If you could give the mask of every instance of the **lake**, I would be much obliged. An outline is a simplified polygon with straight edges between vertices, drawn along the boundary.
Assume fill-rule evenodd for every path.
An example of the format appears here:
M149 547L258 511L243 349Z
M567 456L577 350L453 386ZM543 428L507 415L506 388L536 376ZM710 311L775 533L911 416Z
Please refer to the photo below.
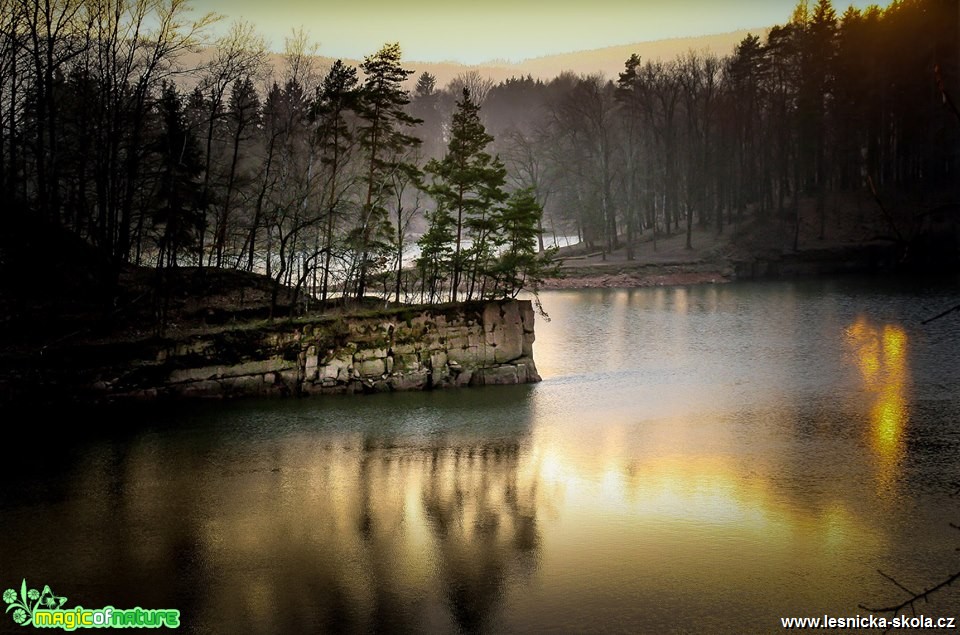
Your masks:
M960 569L959 495L960 419L960 312L923 326L919 322L960 301L957 283L853 278L683 287L543 292L534 356L544 382L534 385L294 400L166 405L101 411L96 428L64 434L55 426L81 426L81 413L6 413L8 459L0 471L0 587L19 589L21 579L69 598L64 606L180 609L183 631L192 633L405 632L780 632L780 617L868 615L857 605L887 606L907 597L877 570L918 592ZM916 608L926 616L958 616L960 589L947 588ZM15 627L9 613L0 617L0 632Z

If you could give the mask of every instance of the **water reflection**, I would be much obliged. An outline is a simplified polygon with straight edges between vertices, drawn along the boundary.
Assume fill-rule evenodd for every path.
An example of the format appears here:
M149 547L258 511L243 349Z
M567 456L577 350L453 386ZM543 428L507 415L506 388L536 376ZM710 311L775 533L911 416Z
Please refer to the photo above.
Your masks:
M272 478L255 478L244 485L208 472L202 498L221 501L219 511L208 520L201 548L211 569L234 574L219 578L226 608L234 602L226 588L249 579L248 565L255 562L259 591L243 603L247 612L237 624L250 620L264 632L297 629L313 621L333 630L411 632L429 625L438 630L482 631L495 612L506 584L535 570L540 539L537 521L537 479L521 478L518 467L525 440L522 434L491 439L464 438L449 434L423 442L390 435L355 435L331 444L329 439L296 438L277 446L269 463L284 467ZM310 590L309 608L304 607L305 598L287 590L291 583ZM218 616L213 605L207 618L212 623ZM290 571L299 572L300 580L290 580Z
M859 602L890 593L875 571L907 563L920 580L956 545L953 531L936 533L947 494L918 496L914 484L955 479L956 422L960 416L955 365L957 338L942 338L936 346L898 326L897 315L917 303L909 297L898 305L820 289L808 296L795 284L543 294L553 322L538 322L535 354L545 381L537 386L229 405L157 415L160 424L83 443L71 456L5 471L10 488L0 489L0 561L8 572L49 583L83 605L173 606L182 610L187 631L225 633L420 631L435 632L770 632L779 629L778 615L848 614ZM917 400L921 383L936 399Z
M903 328L894 324L879 326L872 324L862 315L846 329L845 334L848 346L852 352L862 381L862 386L872 400L870 408L870 441L877 458L877 474L878 486L882 492L888 491L898 480L904 454L904 431L909 415L906 398L909 370L907 358L907 334Z
M495 394L484 388L460 401L450 394L435 397L443 413L465 408L486 419L463 428L463 417L423 434L432 422L414 406L385 417L385 406L408 403L411 398L362 400L355 406L342 399L328 410L341 421L331 430L315 430L327 408L272 406L194 434L141 435L124 445L107 441L90 445L58 478L69 484L63 503L45 508L45 523L18 525L18 514L5 514L4 533L31 535L31 553L0 552L5 563L19 563L29 578L42 561L58 580L84 587L84 604L178 606L195 632L438 632L490 630L507 587L521 583L536 571L541 543L538 475L519 469L529 444L528 387L494 389L498 400L481 411L475 407ZM262 430L273 419L281 430ZM305 421L291 427L288 421L301 415Z
M541 538L537 521L538 479L519 477L520 449L517 444L505 447L461 448L445 454L432 454L429 465L430 475L423 494L423 505L438 551L438 574L459 627L470 632L478 631L486 624L501 598L506 580L520 573L529 574L536 566Z

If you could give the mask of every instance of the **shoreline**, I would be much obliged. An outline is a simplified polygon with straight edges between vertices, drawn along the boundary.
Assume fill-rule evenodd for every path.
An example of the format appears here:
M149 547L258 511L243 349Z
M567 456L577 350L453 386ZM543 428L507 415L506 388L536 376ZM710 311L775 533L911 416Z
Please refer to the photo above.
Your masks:
M65 343L33 356L0 357L0 405L33 399L42 402L97 403L205 398L278 397L411 391L491 385L535 383L541 381L533 359L535 313L530 301L510 299L435 305L265 323L236 323L229 327L178 335L150 336L139 340Z
M632 261L618 257L605 260L576 256L563 259L560 268L561 277L545 279L539 289L641 288L705 284L721 284L741 280L778 279L835 274L890 272L901 270L896 246L887 242L876 241L871 243L835 245L824 245L792 252L775 252L751 254L739 257L719 256L714 253L697 255L663 252Z
M718 271L680 271L661 273L650 273L639 271L623 271L575 275L568 277L546 279L539 290L558 290L616 288L640 288L702 284L724 284L734 281L733 277Z

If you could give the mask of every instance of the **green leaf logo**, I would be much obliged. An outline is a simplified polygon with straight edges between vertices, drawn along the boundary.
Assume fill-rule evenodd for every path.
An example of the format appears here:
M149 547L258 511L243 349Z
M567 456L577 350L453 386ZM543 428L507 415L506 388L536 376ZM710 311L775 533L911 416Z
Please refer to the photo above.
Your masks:
M28 588L25 578L23 579L20 587L19 594L13 589L6 589L2 595L3 602L7 604L6 613L12 612L12 618L15 623L22 626L30 625L33 621L34 613L38 608L47 609L61 609L68 598L56 596L48 585L44 585L42 592L34 588Z

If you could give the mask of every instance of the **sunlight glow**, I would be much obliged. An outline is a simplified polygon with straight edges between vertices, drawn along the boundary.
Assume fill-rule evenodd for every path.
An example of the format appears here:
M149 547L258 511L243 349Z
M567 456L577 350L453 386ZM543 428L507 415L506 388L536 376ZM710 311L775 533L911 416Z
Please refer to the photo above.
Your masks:
M847 343L853 352L865 389L873 396L873 404L870 410L871 443L878 457L878 477L881 491L888 490L896 480L899 465L904 453L903 434L909 415L906 404L905 391L909 378L906 354L908 338L903 328L897 325L873 326L862 316L846 330Z
M282 0L266 3L249 0L195 0L196 13L212 11L227 15L228 19L243 18L256 24L273 50L279 52L291 30L302 25L309 31L312 40L320 42L322 55L360 59L385 42L400 41L409 60L438 62L452 60L473 65L492 60L518 60L633 43L759 28L787 21L795 0L766 0L762 2L717 2L713 0L605 0L589 3L556 1L549 3L490 0L484 3L456 3L422 0L415 2L393 2L372 0L362 3L314 3L297 0ZM865 6L870 0L852 0L854 5ZM227 27L217 24L214 32L218 34Z

